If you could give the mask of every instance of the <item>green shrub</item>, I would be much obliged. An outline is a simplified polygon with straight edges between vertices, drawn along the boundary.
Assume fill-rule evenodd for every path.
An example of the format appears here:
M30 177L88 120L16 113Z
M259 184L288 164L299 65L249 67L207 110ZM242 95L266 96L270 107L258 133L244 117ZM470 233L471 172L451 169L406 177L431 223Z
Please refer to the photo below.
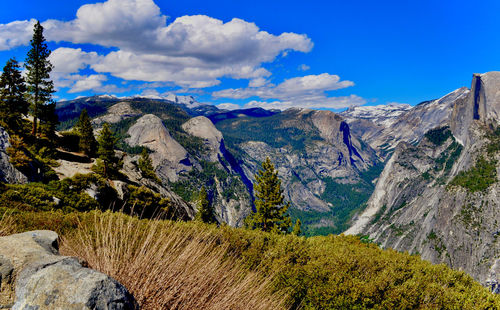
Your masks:
M417 256L390 250L383 250L366 238L362 240L354 236L334 236L305 238L288 235L284 236L223 226L219 229L215 226L192 222L183 223L167 221L160 223L126 217L138 229L132 229L130 236L123 236L123 240L135 240L150 225L161 225L157 230L157 235L152 240L168 245L180 231L185 240L192 240L202 233L203 239L198 238L201 247L208 244L226 251L225 257L236 258L245 269L266 273L273 278L273 287L275 291L284 291L288 293L292 309L473 309L500 309L500 297L489 292L464 272L455 271L443 265L433 265ZM102 213L81 213L41 212L35 213L18 211L13 214L17 231L40 229L52 229L69 238L81 224L94 228L96 215L104 224L120 214Z
M444 126L446 127L437 128L429 130L425 135L426 138L431 142L437 146L439 146L443 144L448 138L452 136L452 134L448 126Z
M491 160L487 160L482 156L478 158L478 159L475 165L466 171L461 171L450 183L450 185L460 186L472 192L482 191L486 190L489 186L497 182L496 160L492 159Z

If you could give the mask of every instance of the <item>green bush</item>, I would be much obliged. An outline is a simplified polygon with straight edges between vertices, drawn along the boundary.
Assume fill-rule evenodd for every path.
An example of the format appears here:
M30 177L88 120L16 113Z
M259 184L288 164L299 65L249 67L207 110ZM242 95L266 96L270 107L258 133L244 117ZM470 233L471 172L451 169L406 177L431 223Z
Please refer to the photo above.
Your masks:
M383 250L369 240L351 236L334 236L305 238L291 235L281 235L223 227L192 222L185 223L165 221L164 228L159 230L158 238L159 242L170 243L172 234L182 229L184 238L188 240L199 234L203 234L209 243L226 250L226 257L238 258L241 266L249 270L257 270L273 277L273 290L288 292L292 309L485 309L500 309L500 297L491 293L463 272L455 271L443 265L433 265L417 256L390 250ZM56 212L42 212L34 214L27 212L16 212L15 217L18 232L29 229L51 229L69 236L79 225L95 225L95 215L103 220L120 214L102 213L90 213L64 214ZM150 225L147 220L140 221L130 218L139 227ZM123 236L124 240L132 240L140 231L132 230L134 236Z
M466 171L461 171L450 183L450 185L460 186L472 192L482 191L486 190L489 186L497 182L496 160L492 159L491 160L487 160L482 156L478 158L478 159L475 165Z
M117 200L116 191L109 186L103 179L94 174L84 175L78 174L73 177L62 180L55 180L51 181L46 184L40 183L16 184L4 184L0 196L0 207L31 211L41 211L60 210L64 212L83 211L87 211L97 209L105 209L111 206L112 202ZM97 200L89 196L85 191L93 186L96 190Z
M437 146L439 146L443 144L448 138L452 136L452 134L448 126L443 127L429 130L425 135L426 138L431 142Z

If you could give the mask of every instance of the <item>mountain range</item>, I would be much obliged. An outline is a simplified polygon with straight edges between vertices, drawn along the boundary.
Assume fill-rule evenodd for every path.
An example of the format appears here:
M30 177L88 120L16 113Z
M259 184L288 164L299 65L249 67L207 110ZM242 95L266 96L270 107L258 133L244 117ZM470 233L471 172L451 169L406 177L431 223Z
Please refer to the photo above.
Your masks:
M217 221L238 227L253 209L253 177L266 157L270 158L278 171L285 197L291 204L289 212L293 219L301 219L306 235L337 233L364 235L381 246L420 255L434 263L444 262L454 268L464 270L485 285L498 286L496 275L499 271L498 221L498 176L500 148L500 132L498 125L500 110L500 71L474 75L471 88L462 87L440 98L423 102L415 106L397 105L353 107L341 113L294 108L283 111L258 108L234 110L226 110L196 102L195 98L172 95L166 97L144 96L121 98L105 95L81 98L58 103L57 110L60 122L58 130L62 134L74 126L81 111L87 109L97 135L103 123L109 123L119 139L118 147L125 163L123 171L131 184L143 185L175 202L179 214L186 218L194 217L198 191L203 185L207 188L209 199L215 208ZM9 164L5 149L8 145L8 135L0 132L0 164L2 181L22 183L29 180ZM155 171L161 180L159 184L142 179L137 171L138 150L143 147L149 148ZM61 178L89 171L90 164L78 164L61 159L56 171ZM127 185L118 180L113 184L121 197L125 197Z

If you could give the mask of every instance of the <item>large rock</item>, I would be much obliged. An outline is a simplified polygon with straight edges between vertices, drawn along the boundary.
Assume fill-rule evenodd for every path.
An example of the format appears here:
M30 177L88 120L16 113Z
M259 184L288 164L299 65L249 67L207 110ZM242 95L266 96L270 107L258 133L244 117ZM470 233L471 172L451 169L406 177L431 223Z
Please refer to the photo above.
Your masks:
M192 118L182 125L182 128L188 133L196 137L203 139L205 144L209 150L209 156L211 161L217 161L220 154L221 143L223 139L223 135L222 134L207 117L201 116L196 117Z
M6 149L10 146L8 133L6 132L4 128L0 127L0 182L11 183L26 183L28 179L9 162L9 157L6 152Z
M471 91L455 97L451 116L441 131L437 131L422 140L416 145L400 142L381 175L365 210L346 233L368 235L383 247L420 254L422 258L435 263L445 263L455 269L464 270L481 283L489 286L494 292L499 292L500 272L500 243L498 242L500 217L498 210L500 203L500 152L495 142L500 138L495 131L500 113L500 71L473 75ZM462 179L471 172L475 178L456 183L452 181L460 174ZM483 172L490 168L496 166L496 176L490 183L484 183L494 175ZM488 163L478 165L479 158L484 158ZM475 186L472 182L482 183L485 187Z
M469 141L470 137L469 130L473 121L478 121L483 124L497 126L500 124L500 72L490 72L482 74L474 74L472 82L470 94L466 99L455 104L450 124L454 135L462 144L469 144L473 142Z
M100 127L104 123L108 123L112 124L117 123L125 119L133 117L140 115L141 112L136 110L131 107L130 102L123 101L113 105L108 109L107 113L92 120L93 125Z
M187 151L175 140L172 137L160 118L152 114L146 114L137 120L137 122L128 130L129 138L125 141L132 146L143 146L150 149L154 152L151 156L156 171L159 176L172 182L177 181L179 174L185 171L189 171L193 168L189 159Z
M0 308L11 308L15 310L34 309L40 310L47 309L139 309L132 295L117 281L106 275L91 269L83 267L77 258L62 256L58 255L58 235L51 231L32 231L4 237L0 237L0 275L1 279L0 296Z

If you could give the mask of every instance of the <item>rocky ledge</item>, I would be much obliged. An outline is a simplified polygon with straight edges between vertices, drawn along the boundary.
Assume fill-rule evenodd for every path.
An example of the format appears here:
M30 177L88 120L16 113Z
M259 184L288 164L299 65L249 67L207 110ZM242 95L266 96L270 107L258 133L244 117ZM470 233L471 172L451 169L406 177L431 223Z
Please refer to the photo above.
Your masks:
M76 258L58 255L58 235L51 231L33 231L0 237L0 309L34 309L38 310L49 309L121 309L139 309L133 297L120 283L106 275L97 271L83 267L81 262Z

